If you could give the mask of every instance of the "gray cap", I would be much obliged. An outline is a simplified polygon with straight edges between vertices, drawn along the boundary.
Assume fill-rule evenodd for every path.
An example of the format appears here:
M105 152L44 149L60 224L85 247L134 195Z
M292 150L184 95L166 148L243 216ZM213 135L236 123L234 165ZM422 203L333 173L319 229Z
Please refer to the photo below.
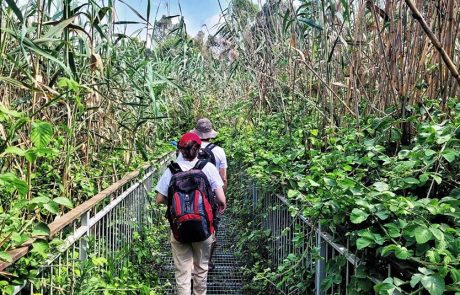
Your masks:
M217 135L219 133L212 129L212 124L209 119L205 118L201 118L197 122L196 128L191 131L192 132L196 133L201 139L215 138Z

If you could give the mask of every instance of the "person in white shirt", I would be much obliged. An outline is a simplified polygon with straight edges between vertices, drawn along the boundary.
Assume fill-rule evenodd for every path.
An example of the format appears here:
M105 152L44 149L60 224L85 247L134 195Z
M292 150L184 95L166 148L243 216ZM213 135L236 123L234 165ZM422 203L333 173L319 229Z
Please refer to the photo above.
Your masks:
M227 179L227 162L226 155L224 149L210 142L210 140L214 139L219 133L213 129L212 124L210 120L206 118L202 118L197 121L196 128L190 131L199 136L202 141L202 149L205 149L208 145L212 145L211 154L212 152L215 163L214 163L219 172L220 175L223 182L223 189L226 193L228 184ZM212 257L215 249L217 245L217 239L215 234L214 239L212 245L211 252L209 264L209 269L212 270L214 269L214 265L212 261ZM220 220L220 216L216 217L215 227L217 232L219 222Z
M198 120L195 128L191 132L195 133L199 136L202 141L201 149L205 149L210 144L210 140L214 139L219 134L213 129L211 121L207 118L203 118ZM215 160L215 165L218 170L224 184L224 193L227 189L227 168L228 168L226 156L224 149L216 145L211 151L213 153Z
M178 292L179 295L187 295L191 294L191 290L192 268L194 272L193 279L193 294L202 295L206 294L207 286L207 276L212 245L215 235L214 233L207 239L201 242L187 243L182 243L176 240L171 232L170 239L175 267L175 275ZM177 163L180 167L182 171L187 171L193 168L197 164L198 160L197 156L201 146L201 140L195 133L186 133L182 137L178 145L181 155L181 159L177 158ZM223 182L216 167L209 162L203 167L202 171L206 176L212 189L215 194L220 213L226 209L226 200L223 188ZM156 202L160 204L168 204L168 190L172 176L172 172L167 168L160 178L156 188L157 193Z

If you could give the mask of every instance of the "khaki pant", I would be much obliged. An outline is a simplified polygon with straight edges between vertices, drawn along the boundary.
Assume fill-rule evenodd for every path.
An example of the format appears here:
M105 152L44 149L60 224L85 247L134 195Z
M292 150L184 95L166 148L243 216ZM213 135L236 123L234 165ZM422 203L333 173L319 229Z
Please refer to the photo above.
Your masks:
M193 282L193 295L206 295L207 285L208 262L209 262L211 246L215 235L211 235L207 240L200 242L184 244L177 241L171 232L170 240L171 242L173 258L175 266L175 275L178 293L178 295L191 295L191 289L192 269L194 269Z

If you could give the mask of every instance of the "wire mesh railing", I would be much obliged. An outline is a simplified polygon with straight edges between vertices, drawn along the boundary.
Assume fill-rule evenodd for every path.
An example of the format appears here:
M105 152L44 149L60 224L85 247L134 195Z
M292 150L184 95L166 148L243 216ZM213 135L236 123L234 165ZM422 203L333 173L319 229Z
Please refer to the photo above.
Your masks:
M304 272L296 279L303 280L301 288L292 283L278 284L278 288L285 294L300 294L301 290L307 290L316 295L348 294L347 290L352 282L353 276L357 274L358 268L362 263L358 257L350 251L349 238L341 236L337 243L337 237L323 229L320 221L312 221L295 212L296 207L291 205L286 198L280 195L265 192L252 183L249 189L254 206L263 216L262 226L265 230L269 230L271 235L269 251L269 259L274 269L279 269L287 264L298 272ZM379 280L367 274L366 277L376 284Z
M141 232L144 227L154 224L160 217L157 210L151 210L152 201L149 195L160 170L154 166L163 166L173 155L169 154L160 159L156 165L145 167L143 174L137 173L131 175L137 175L125 181L107 194L108 200L104 201L100 200L89 206L77 207L66 214L69 219L64 226L56 226L60 228L58 235L65 239L38 269L33 278L16 287L13 294L73 294L81 283L84 275L83 270L89 259L94 258L105 261L110 261L115 276L128 261L130 248L135 234Z

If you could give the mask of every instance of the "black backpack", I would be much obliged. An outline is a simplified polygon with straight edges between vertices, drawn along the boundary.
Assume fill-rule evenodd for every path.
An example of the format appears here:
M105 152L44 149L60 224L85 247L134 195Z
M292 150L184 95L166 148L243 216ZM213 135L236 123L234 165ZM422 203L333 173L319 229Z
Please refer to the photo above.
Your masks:
M198 154L198 158L201 160L205 160L211 163L215 166L216 166L216 161L214 153L212 151L216 146L215 144L211 143L204 148L205 149L201 148Z
M210 235L214 233L214 220L216 204L215 205L214 194L207 177L202 170L207 163L205 160L199 160L195 166L190 171L183 171L177 163L172 163L167 167L171 170L172 176L168 190L168 207L166 215L170 224L173 234L176 240L182 243L200 242L206 240Z

